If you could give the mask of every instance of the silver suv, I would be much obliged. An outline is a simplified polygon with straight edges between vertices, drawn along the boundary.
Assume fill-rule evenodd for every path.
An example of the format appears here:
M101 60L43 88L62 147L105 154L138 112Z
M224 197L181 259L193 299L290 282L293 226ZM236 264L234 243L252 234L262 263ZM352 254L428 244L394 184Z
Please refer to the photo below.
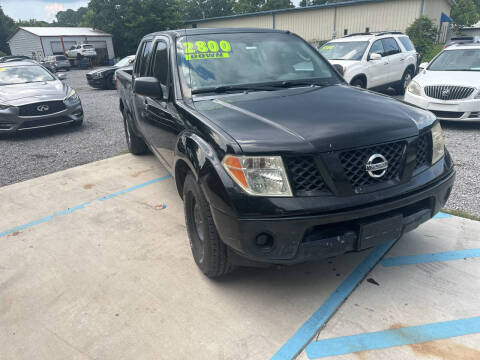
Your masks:
M342 38L333 40L320 47L320 53L332 63L343 75L346 81L352 85L370 89L380 89L392 86L400 95L404 94L410 82L417 71L419 56L408 36L400 32L381 32L377 33L365 33L348 35Z

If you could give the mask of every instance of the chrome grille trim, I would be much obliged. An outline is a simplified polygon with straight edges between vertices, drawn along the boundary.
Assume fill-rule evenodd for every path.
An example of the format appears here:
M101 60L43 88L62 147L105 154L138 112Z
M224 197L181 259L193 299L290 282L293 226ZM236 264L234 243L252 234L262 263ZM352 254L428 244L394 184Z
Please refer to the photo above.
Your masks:
M456 86L446 85L437 85L433 86L427 86L424 88L426 96L433 98L441 100L458 100L467 98L471 96L475 90L475 88L471 87Z

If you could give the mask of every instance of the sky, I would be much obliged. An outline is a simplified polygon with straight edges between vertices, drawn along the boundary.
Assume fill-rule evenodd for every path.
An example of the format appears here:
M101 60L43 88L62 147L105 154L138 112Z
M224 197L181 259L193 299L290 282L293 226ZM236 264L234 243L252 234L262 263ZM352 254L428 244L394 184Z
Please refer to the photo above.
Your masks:
M6 14L16 20L28 20L33 18L38 20L51 21L55 19L55 15L58 11L62 11L68 9L77 9L82 6L86 6L90 0L13 0L0 0L0 4Z
M55 15L58 11L62 11L68 9L73 9L75 10L82 6L86 6L90 0L13 0L0 0L0 4L6 14L16 20L27 20L31 19L42 20L50 22L55 19ZM292 0L293 3L298 6L299 0Z

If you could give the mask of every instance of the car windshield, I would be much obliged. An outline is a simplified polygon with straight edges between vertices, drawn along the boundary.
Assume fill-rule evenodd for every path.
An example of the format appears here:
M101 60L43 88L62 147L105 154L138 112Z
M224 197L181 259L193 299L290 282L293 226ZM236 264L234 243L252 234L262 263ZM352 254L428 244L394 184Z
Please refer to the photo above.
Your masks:
M2 68L0 65L0 86L19 84L37 82L53 81L56 80L47 70L40 66L29 66L7 67Z
M429 66L428 70L433 71L480 71L480 49L460 49L456 50L447 50L441 53Z
M123 67L129 65L134 58L130 56L122 59L115 64L115 66L119 67Z
M65 56L56 56L56 60L62 61L67 60Z
M326 58L330 60L354 60L358 61L362 59L363 56L368 45L368 42L358 41L351 42L331 42L326 44L320 48L320 53Z
M177 41L177 60L183 83L195 93L205 92L209 89L215 89L245 86L245 88L251 87L255 84L284 85L302 82L306 84L321 83L325 85L337 84L342 81L327 62L312 48L306 43L295 36L289 34L268 32L269 33L242 33L208 34L181 37Z

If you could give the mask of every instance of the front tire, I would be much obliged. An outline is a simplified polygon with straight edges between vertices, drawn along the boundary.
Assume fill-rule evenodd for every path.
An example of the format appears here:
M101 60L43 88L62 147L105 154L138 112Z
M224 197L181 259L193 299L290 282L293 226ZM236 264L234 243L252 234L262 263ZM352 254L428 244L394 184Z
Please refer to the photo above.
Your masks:
M412 81L413 77L413 71L410 69L406 69L399 84L397 84L394 88L397 94L400 95L404 95L407 89L410 82Z
M356 78L351 82L351 86L358 87L363 89L367 88L366 87L365 81L361 78Z
M128 116L125 111L122 112L123 116L126 139L129 152L135 155L143 154L147 151L147 146L142 138L138 137L133 131L131 127L130 123L127 119Z
M197 265L200 269L207 277L214 278L220 277L230 272L232 268L228 258L227 246L220 240L210 209L209 205L198 183L190 172L185 180L183 191L184 206L186 225L193 257Z

